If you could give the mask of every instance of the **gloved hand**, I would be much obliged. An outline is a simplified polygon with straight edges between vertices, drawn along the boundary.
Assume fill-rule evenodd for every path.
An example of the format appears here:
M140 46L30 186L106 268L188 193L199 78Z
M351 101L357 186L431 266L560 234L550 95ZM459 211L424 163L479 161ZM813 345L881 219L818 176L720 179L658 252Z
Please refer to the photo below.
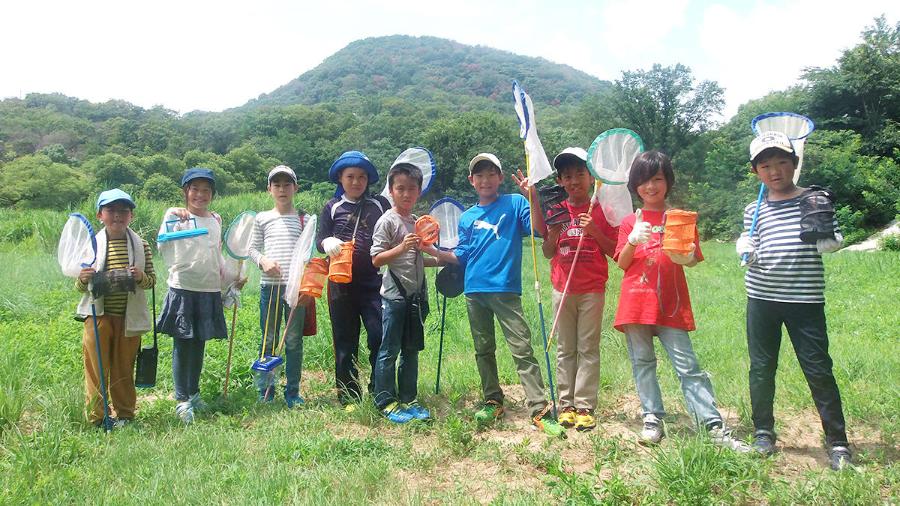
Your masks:
M331 257L336 257L340 252L341 244L344 242L335 237L328 237L322 240L323 251Z
M676 264L683 265L691 264L695 259L695 253L696 245L691 243L691 248L690 252L686 254L682 254L670 252L667 251L666 253L672 262Z
M635 210L635 222L634 227L628 237L628 243L635 247L639 244L643 244L649 241L651 228L650 223L642 221L642 209Z
M839 232L835 232L835 238L824 238L816 240L816 247L819 254L828 253L836 251L840 249L842 245L843 237Z
M222 295L222 302L224 307L230 308L234 306L241 307L240 298L241 300L241 290L233 284L231 284Z
M736 251L739 256L743 257L744 253L751 257L755 252L755 248L752 243L752 241L747 232L743 232L737 240L736 243Z

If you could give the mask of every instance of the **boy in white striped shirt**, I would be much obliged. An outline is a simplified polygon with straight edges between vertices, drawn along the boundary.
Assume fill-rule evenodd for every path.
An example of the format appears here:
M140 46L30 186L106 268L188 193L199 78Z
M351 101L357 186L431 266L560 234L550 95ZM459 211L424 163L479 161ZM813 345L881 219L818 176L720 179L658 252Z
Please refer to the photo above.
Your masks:
M766 197L759 202L747 204L744 214L744 228L749 230L757 212L756 225L751 234L745 231L738 240L736 249L740 256L746 255L749 266L744 278L748 296L746 323L750 361L749 382L754 430L754 449L767 456L775 451L774 412L775 379L782 334L782 324L786 327L822 422L832 470L840 470L851 462L840 395L832 370L832 360L829 354L824 305L824 270L821 254L839 249L842 238L833 215L826 213L810 228L810 216L802 223L801 201L810 197L830 198L822 189L797 187L793 179L799 160L788 137L779 132L764 132L750 143L751 168L768 190Z
M266 343L266 355L274 354L281 336L281 326L288 317L290 311L285 290L288 280L288 273L294 246L304 227L304 220L293 205L293 198L297 191L296 175L292 169L281 164L269 171L267 188L274 201L273 210L261 212L256 215L250 252L250 257L262 271L260 293L260 327L264 337L260 344ZM284 338L286 385L284 395L286 404L290 408L304 404L299 389L303 357L303 326L305 318L306 296L301 296ZM260 373L256 379L260 402L271 402L274 398L276 375Z

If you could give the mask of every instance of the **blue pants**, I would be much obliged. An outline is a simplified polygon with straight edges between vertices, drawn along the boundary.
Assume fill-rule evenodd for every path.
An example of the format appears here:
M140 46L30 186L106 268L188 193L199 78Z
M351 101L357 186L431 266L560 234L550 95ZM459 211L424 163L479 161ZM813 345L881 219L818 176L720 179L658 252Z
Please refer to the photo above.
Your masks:
M375 388L374 399L376 407L383 409L394 401L408 403L416 399L417 395L418 365L418 351L402 348L402 344L407 308L407 302L403 300L394 300L382 299L383 327L383 337L381 341L374 371L374 384ZM399 365L396 363L399 354Z
M654 414L661 419L665 414L661 393L656 372L657 361L653 345L653 336L657 335L661 344L668 354L679 380L688 410L698 423L708 427L722 422L722 417L716 407L712 385L707 373L700 369L688 332L684 330L660 325L628 324L624 328L636 386L642 407L643 415Z
M298 396L303 362L303 327L305 316L305 306L299 305L294 309L292 315L284 293L286 287L279 285L261 285L260 294L260 327L263 337L260 341L260 351L265 340L264 355L273 355L279 346L282 335L282 325L288 325L284 336L285 342L284 346L286 385L284 393L286 398ZM256 386L261 392L274 387L276 380L276 374L258 374L256 378ZM274 300L277 295L279 300Z
M197 337L186 339L174 337L173 343L172 367L176 402L186 402L192 395L199 393L199 384L203 363L206 341Z

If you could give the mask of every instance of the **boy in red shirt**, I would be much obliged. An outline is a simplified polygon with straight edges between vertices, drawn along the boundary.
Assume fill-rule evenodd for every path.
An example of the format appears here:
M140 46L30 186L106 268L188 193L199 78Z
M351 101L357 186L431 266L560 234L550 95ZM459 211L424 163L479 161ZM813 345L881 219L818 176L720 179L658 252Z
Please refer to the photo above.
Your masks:
M567 192L569 198L547 212L548 230L542 246L543 255L551 260L551 275L554 315L558 310L580 238L585 235L557 326L557 377L560 407L558 418L560 425L582 431L592 430L596 425L594 414L598 400L600 355L599 351L608 267L606 256L613 256L617 231L608 224L601 207L596 204L588 215L594 180L587 167L587 153L583 148L570 147L558 154L552 162L557 172L557 181ZM565 221L552 224L552 216L562 210Z

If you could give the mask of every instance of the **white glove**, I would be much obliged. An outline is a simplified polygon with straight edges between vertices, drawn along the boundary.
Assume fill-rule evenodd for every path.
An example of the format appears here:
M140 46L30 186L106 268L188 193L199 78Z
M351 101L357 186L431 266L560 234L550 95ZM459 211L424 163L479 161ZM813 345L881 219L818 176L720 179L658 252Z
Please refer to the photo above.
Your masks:
M322 240L323 251L331 257L336 257L340 253L341 245L344 242L335 237L328 237Z
M736 243L736 251L739 256L743 257L746 253L748 256L752 256L755 251L755 247L753 246L752 241L747 232L743 232L737 240Z
M241 307L240 299L241 297L241 291L233 284L231 284L222 295L222 300L223 306L229 308L234 306Z
M685 254L674 253L670 252L666 252L670 259L673 263L681 265L685 265L689 264L693 262L695 258L695 253L696 245L691 243L691 250L689 253Z
M628 237L628 243L635 246L649 242L651 227L649 223L642 221L642 209L635 210L635 222L634 227Z
M842 234L836 232L834 238L826 238L818 239L816 242L817 251L821 254L826 253L830 253L836 251L841 248L843 239Z

